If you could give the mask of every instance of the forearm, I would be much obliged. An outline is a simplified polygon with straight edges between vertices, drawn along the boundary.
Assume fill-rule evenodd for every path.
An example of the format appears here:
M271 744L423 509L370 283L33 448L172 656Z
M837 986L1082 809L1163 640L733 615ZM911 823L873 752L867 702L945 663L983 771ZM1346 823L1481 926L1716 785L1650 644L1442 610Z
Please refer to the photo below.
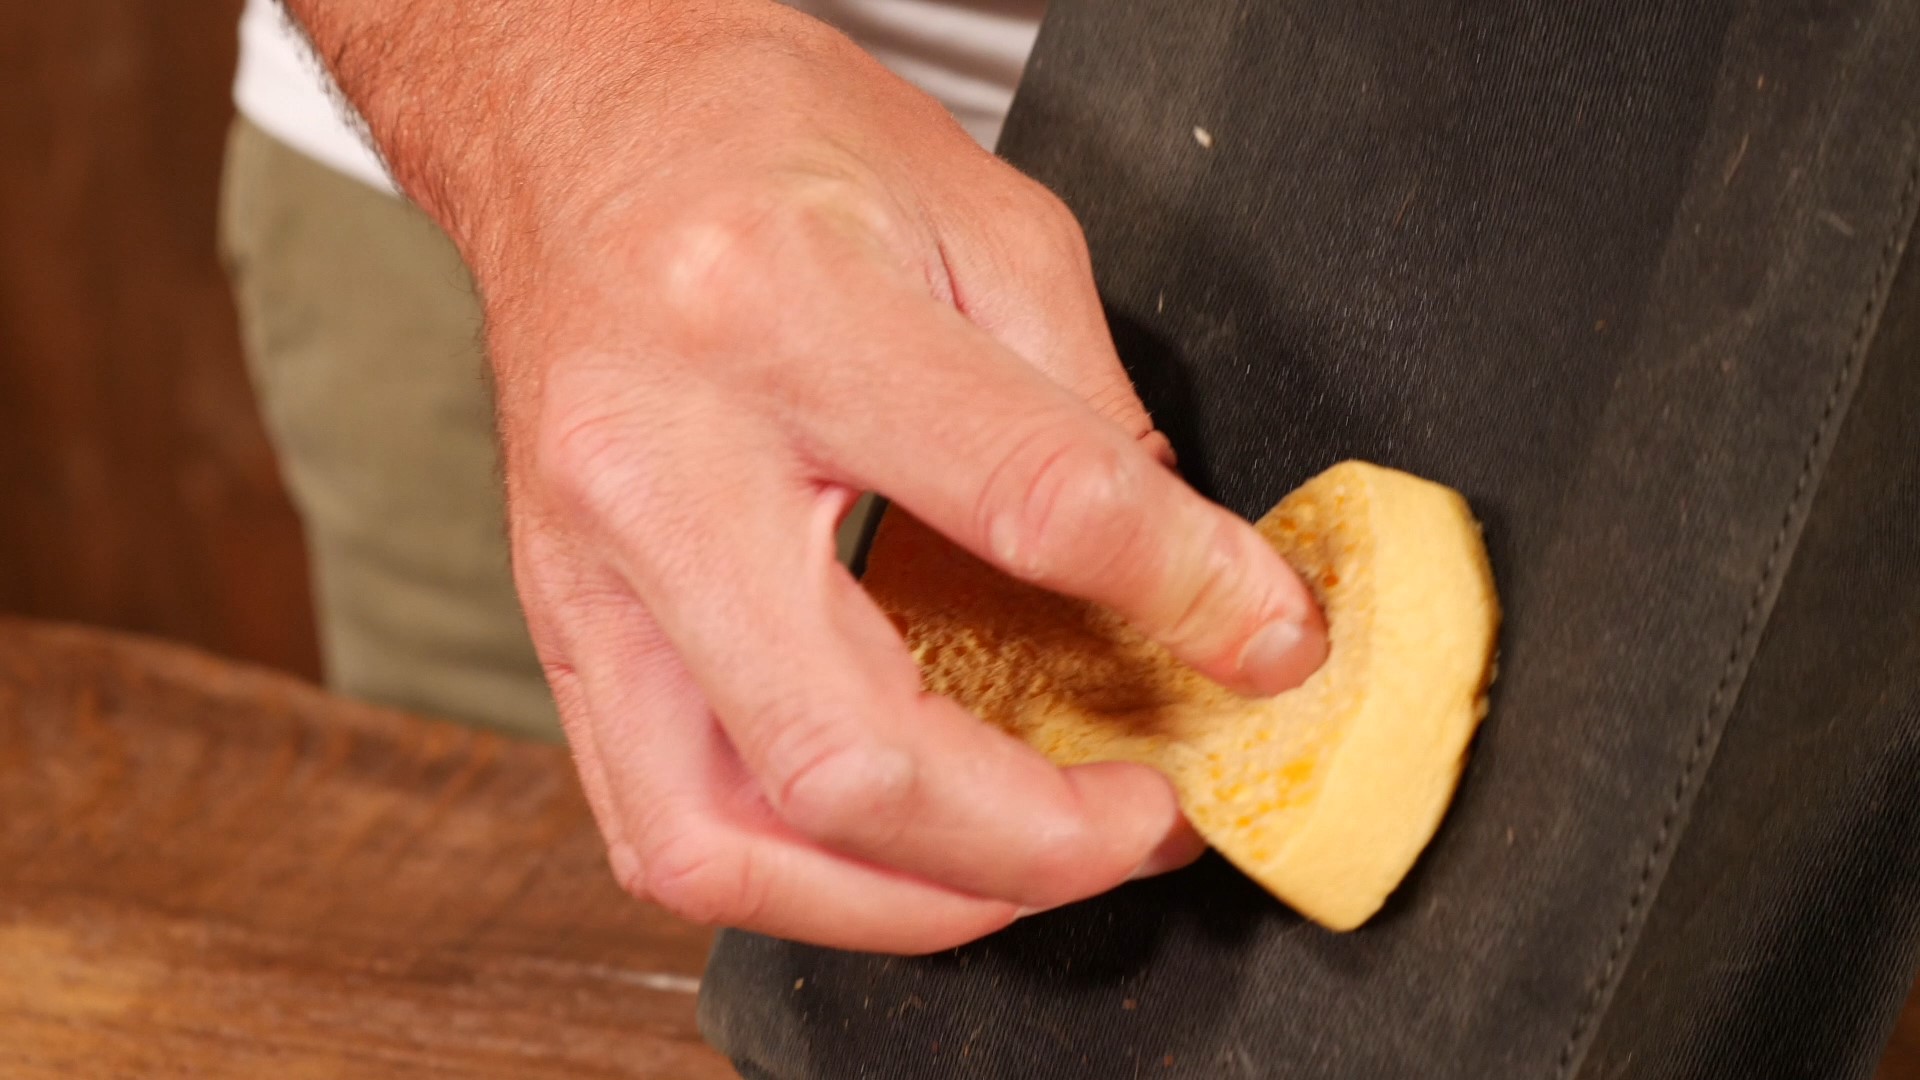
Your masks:
M341 88L361 114L400 187L448 231L484 280L503 252L530 238L513 234L554 216L551 203L575 193L595 156L604 157L610 141L631 140L607 125L667 111L674 58L708 39L739 31L758 0L686 0L677 4L628 0L284 0Z

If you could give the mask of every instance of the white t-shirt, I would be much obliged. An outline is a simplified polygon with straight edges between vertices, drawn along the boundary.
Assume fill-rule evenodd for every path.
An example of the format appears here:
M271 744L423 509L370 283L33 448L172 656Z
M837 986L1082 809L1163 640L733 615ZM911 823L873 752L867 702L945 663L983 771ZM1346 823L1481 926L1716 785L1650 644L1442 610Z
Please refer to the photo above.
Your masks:
M786 0L840 28L898 74L942 101L981 144L993 147L1034 41L1045 0ZM326 165L390 191L393 186L378 158L342 112L329 82L298 30L289 24L277 0L247 0L240 25L240 58L234 96L239 111L267 132Z

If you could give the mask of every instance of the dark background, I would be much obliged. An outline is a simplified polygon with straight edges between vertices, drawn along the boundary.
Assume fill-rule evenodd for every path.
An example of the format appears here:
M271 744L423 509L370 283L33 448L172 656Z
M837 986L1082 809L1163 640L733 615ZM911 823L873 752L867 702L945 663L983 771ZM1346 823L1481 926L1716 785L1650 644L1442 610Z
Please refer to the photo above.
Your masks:
M216 191L226 125L239 0L64 0L0 4L0 612L101 624L182 639L217 652L313 676L318 666L299 527L281 489L243 370L232 307L214 251Z
M0 612L94 624L158 635L310 677L319 671L303 546L247 385L231 303L213 245L220 160L226 127L239 0L69 0L53 3L0 3ZM1879 1080L1920 1080L1920 1010L1910 1003Z

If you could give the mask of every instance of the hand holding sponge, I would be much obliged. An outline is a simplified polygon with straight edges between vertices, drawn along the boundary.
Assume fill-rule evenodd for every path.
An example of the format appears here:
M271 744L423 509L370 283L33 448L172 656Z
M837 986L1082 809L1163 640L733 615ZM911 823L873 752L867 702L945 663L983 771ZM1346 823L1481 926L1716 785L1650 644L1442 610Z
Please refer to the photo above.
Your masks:
M1304 685L1269 699L1242 698L1187 668L1104 609L1028 586L998 572L897 510L886 514L870 552L865 587L902 629L930 691L945 695L1063 764L1122 759L1155 767L1172 779L1186 816L1214 848L1280 899L1331 930L1356 929L1379 909L1436 831L1454 790L1493 675L1499 606L1479 529L1463 498L1441 485L1363 462L1345 462L1308 481L1256 524L1317 594L1328 618L1329 659Z

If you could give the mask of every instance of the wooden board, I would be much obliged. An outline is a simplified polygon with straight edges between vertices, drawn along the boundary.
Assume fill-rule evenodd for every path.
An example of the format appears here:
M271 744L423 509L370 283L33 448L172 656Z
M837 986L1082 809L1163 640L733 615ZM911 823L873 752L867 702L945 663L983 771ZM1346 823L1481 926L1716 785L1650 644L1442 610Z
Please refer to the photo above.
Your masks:
M614 886L564 753L334 698L295 681L184 650L96 631L0 619L0 1075L16 1080L92 1077L650 1077L701 1080L735 1075L696 1035L693 991L709 935L630 900Z

